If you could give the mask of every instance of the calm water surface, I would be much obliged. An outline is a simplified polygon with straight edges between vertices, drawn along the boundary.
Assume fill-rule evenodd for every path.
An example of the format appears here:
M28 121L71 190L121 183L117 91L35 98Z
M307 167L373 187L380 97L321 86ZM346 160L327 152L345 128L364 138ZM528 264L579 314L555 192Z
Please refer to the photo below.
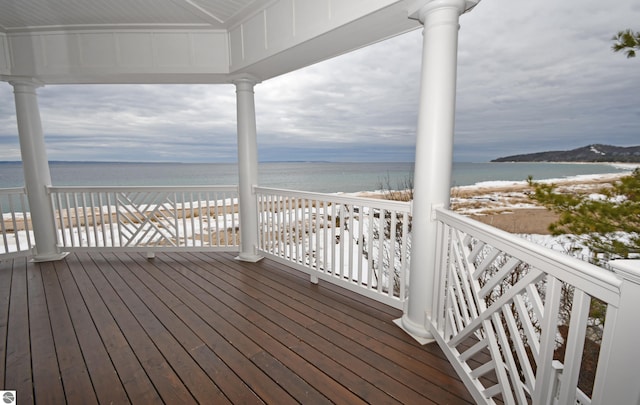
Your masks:
M57 186L113 186L136 185L156 186L163 185L232 185L238 183L237 165L233 164L121 163L51 162L52 183ZM402 187L410 177L413 170L413 163L366 163L287 162L283 163L260 163L259 184L263 186L324 193L368 191L378 190L389 185L393 188ZM485 181L522 181L531 175L537 180L589 174L613 173L622 171L610 165L598 164L516 163L454 163L451 182L452 186L470 185ZM24 185L22 166L19 162L0 162L0 188L19 187Z

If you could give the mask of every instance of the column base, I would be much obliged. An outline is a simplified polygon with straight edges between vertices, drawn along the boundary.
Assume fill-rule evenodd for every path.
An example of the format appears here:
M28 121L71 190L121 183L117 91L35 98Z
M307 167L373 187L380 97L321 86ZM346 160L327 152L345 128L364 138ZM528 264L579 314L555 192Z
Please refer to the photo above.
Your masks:
M259 255L244 253L240 253L235 259L240 261L249 262L255 263L263 259L263 257Z
M30 261L36 263L44 262L57 261L64 259L69 253L70 252L61 252L61 253L39 254L34 255Z
M422 345L434 342L435 340L430 332L426 330L424 326L416 323L407 318L406 314L396 320L392 321L397 325L409 335Z

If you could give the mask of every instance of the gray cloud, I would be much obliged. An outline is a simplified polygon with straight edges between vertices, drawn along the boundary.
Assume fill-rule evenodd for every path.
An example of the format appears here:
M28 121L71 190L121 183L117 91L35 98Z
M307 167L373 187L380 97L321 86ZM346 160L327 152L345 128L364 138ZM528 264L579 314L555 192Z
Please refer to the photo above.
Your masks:
M456 128L454 152L456 161L483 161L510 154L579 147L591 143L609 143L623 146L640 144L640 59L627 59L610 51L612 35L624 28L640 29L640 4L635 0L621 0L610 4L597 0L515 2L508 0L483 0L472 12L461 17ZM422 34L416 31L256 85L256 103L260 160L413 161L417 117ZM137 86L48 86L38 91L49 156L51 160L115 160L228 162L236 159L235 89L232 85ZM11 85L0 83L0 160L19 160L19 152Z
M636 29L640 10L636 2L629 0L615 3L541 0L537 2L484 1L470 14L462 17L456 141L456 153L460 160L490 158L508 154L577 147L596 142L623 145L639 144L640 128L638 98L640 75L638 60L626 60L622 55L610 52L611 38L617 31L628 27Z

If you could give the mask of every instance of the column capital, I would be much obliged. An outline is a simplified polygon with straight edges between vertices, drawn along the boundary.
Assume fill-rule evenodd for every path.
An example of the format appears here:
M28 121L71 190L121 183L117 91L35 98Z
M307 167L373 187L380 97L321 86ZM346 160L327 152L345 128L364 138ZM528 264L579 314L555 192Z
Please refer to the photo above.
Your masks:
M44 83L34 78L30 77L13 77L8 81L14 88L14 93L35 93L35 90L39 87L43 87Z
M423 23L426 15L435 10L445 8L453 8L457 9L460 15L469 11L475 7L481 0L415 0L409 5L408 12L408 17L412 19L416 19Z
M258 78L252 75L244 74L232 78L231 81L236 87L237 91L238 90L252 91L253 87L257 84L261 82Z

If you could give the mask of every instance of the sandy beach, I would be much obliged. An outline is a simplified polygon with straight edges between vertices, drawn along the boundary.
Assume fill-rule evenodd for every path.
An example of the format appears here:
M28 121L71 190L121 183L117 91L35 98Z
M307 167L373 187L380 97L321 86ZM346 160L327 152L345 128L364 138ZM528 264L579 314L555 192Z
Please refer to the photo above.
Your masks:
M549 235L548 226L558 219L558 215L541 206L537 205L529 196L531 189L526 181L491 181L468 186L453 187L451 191L451 209L461 214L511 233ZM588 194L597 193L604 188L609 187L620 178L629 175L637 165L631 164L618 164L630 170L627 172L579 176L563 179L540 180L540 182L555 184L558 192ZM369 193L356 193L357 196L372 198L382 198L382 192Z
M526 234L549 234L548 226L558 219L557 215L543 207L537 205L528 196L532 189L525 182L489 182L472 186L454 187L452 191L451 208L457 212L511 233ZM545 181L556 185L558 192L588 194L598 193L602 188L609 187L616 181L629 173L582 176L574 178Z

